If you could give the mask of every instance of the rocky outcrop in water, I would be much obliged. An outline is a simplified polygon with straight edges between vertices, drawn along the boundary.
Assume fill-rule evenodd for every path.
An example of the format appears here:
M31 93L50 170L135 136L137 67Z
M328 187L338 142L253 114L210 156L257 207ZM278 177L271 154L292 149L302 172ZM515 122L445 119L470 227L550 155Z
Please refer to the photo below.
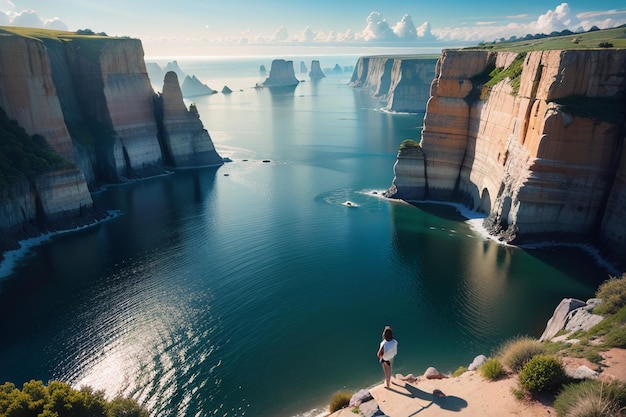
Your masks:
M293 65L293 61L288 61L280 59L275 59L272 63L269 76L261 85L265 87L296 87L300 82L296 79Z
M208 133L203 127L198 115L197 110L191 111L186 108L183 101L181 89L175 72L169 72L165 75L163 91L160 97L160 106L162 110L162 139L166 157L175 167L188 167L218 165L222 163L222 159L216 152L212 141Z
M32 234L54 228L84 224L104 214L94 208L89 189L104 183L117 183L165 172L166 166L220 165L222 161L197 116L185 110L180 89L174 94L165 94L161 108L148 78L141 42L135 39L75 36L71 33L35 38L18 35L0 28L0 108L30 135L40 135L51 145L52 149L75 167L32 177L17 179L1 188L0 251L9 235Z
M416 56L395 57L385 56L375 56L371 57L361 57L357 62L350 83L351 87L369 89L385 106L386 111L420 113L426 111L426 104L430 95L430 86L435 74L436 59L432 59Z
M181 86L182 95L185 97L193 97L205 95L211 95L217 93L217 91L212 89L208 86L200 81L195 75L190 77L188 74L184 79L184 80Z
M626 50L535 51L524 55L511 52L463 51L443 51L438 63L425 116L421 144L425 170L413 169L415 173L423 173L423 177L408 178L399 170L388 194L393 197L407 195L414 199L457 201L489 215L484 225L503 241L518 243L546 238L596 242L614 260L623 263L626 258L626 224L622 221L626 205L624 146L625 136ZM413 164L400 151L395 169Z
M311 70L309 73L309 77L312 79L316 79L325 78L326 76L322 70L320 64L321 63L317 60L312 60L311 65Z

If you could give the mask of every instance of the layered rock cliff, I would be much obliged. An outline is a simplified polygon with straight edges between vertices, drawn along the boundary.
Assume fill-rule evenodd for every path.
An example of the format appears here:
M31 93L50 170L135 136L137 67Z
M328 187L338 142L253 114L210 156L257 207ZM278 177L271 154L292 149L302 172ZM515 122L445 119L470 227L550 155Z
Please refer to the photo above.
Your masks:
M289 61L281 59L277 59L272 61L270 72L268 77L261 85L265 87L293 87L298 86L299 82L295 75L293 64L293 61Z
M184 105L181 91L177 77L176 72L169 72L165 75L163 91L160 97L160 106L162 110L162 135L165 154L175 167L191 167L217 165L222 163L222 159L217 153L208 132L204 129L197 112L189 111Z
M623 263L626 258L626 224L621 220L626 209L625 154L624 147L626 110L626 50L590 50L538 51L526 53L451 50L443 52L438 62L425 117L420 150L400 150L395 168L396 177L388 195L401 198L458 201L489 215L484 225L503 240L516 243L545 238L592 241L603 247L611 258ZM413 168L416 153L422 160L418 168ZM404 172L411 172L414 177L407 177Z
M391 57L385 56L359 57L350 82L351 87L369 89L385 106L386 111L418 113L426 111L426 103L430 95L430 86L435 74L437 59L414 56Z
M151 87L143 57L143 49L140 40L91 36L78 36L72 33L42 33L22 35L20 30L0 28L0 108L30 135L41 136L72 167L35 176L25 173L0 187L1 201L0 241L6 241L8 235L34 227L41 231L89 221L85 213L92 210L91 220L101 217L102 213L94 207L88 188L104 183L116 183L161 173L169 166L189 167L221 164L222 160L197 115L185 109L179 84L168 87L168 93L159 98Z

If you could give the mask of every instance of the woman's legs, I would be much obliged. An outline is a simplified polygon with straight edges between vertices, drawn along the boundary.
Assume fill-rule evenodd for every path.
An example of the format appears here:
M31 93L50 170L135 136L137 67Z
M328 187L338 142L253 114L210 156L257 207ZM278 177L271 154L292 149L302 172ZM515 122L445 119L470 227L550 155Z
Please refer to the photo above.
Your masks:
M383 360L382 365L385 375L385 383L387 388L389 388L390 384L391 376L391 363Z

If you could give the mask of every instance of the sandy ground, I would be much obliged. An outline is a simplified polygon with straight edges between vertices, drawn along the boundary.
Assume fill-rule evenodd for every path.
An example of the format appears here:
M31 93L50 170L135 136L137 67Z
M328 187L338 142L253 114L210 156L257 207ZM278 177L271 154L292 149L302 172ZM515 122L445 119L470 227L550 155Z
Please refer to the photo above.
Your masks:
M549 416L553 417L557 414L548 401L544 403L534 400L518 401L511 392L511 388L517 388L517 377L514 375L492 382L485 380L476 372L468 371L459 377L433 380L422 378L414 382L404 381L397 376L392 378L392 383L389 389L382 384L370 389L371 394L377 402L380 409L389 417L420 417L453 415L491 417L522 416L531 417ZM605 359L600 367L602 380L618 379L626 382L626 349L612 349L602 354ZM585 364L594 370L599 366L576 360L565 360L565 365L575 367ZM351 407L332 414L332 417L355 417ZM446 395L440 397L432 394L436 389Z

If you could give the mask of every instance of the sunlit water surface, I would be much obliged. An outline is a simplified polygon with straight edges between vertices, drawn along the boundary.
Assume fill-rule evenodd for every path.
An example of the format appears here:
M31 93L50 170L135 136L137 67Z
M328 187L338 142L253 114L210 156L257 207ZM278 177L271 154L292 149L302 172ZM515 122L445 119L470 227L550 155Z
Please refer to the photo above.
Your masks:
M75 233L61 235L32 250L0 284L0 378L20 384L31 379L56 379L135 397L156 416L288 416L313 414L326 406L332 394L341 389L357 390L380 382L384 376L375 356L383 325L392 325L400 345L393 372L420 374L430 365L446 373L468 363L478 354L488 354L503 341L521 333L539 337L556 304L564 297L589 298L608 273L577 249L548 249L534 252L495 244L474 231L453 207L436 205L413 206L380 198L380 192L391 184L397 148L405 138L419 139L423 115L384 114L369 93L348 88L350 73L309 81L285 92L251 88L259 79L259 64L270 68L271 58L246 59L178 61L181 67L219 91L226 84L236 92L229 96L219 94L194 100L220 154L234 160L221 167L189 170L109 189L93 196L98 205L120 214L114 219ZM324 57L322 67L353 65L357 57Z

